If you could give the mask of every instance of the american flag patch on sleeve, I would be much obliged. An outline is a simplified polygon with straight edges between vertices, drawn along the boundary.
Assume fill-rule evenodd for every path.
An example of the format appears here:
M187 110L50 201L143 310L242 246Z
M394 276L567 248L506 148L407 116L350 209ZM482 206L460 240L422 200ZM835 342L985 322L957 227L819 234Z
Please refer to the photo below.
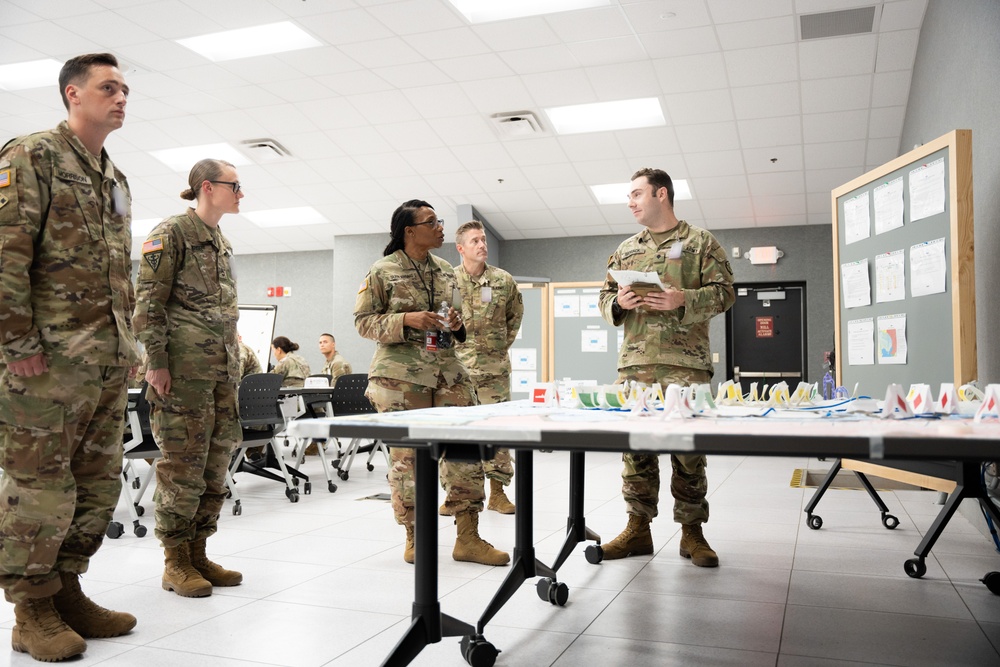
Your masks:
M163 250L163 245L161 239L158 238L145 241L142 246L142 254L146 254L149 253Z

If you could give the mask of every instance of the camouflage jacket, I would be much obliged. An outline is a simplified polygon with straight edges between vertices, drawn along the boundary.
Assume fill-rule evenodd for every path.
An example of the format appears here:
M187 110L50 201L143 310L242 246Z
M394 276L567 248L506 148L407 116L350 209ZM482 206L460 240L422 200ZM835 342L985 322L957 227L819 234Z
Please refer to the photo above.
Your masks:
M270 372L273 373L283 375L284 379L283 386L288 387L303 387L304 381L311 373L310 367L304 358L295 352L289 352L282 360L278 362Z
M425 332L403 326L403 313L440 310L442 301L452 302L457 285L453 268L446 262L429 253L427 264L413 263L403 250L399 250L373 264L359 289L354 312L356 328L362 337L377 341L378 345L369 370L369 376L395 379L435 388L469 382L468 373L456 357L455 346L434 352L425 350L424 340Z
M0 363L19 361L44 352L50 365L86 364L128 366L138 364L139 354L129 323L135 298L131 281L131 195L125 178L103 149L100 158L91 154L63 121L56 129L18 138L0 150Z
M236 324L239 316L235 283L231 264L232 248L220 229L207 226L190 207L186 213L168 218L154 228L143 245L136 294L137 303L133 321L136 332L145 347L149 360L148 369L168 368L172 377L236 383L240 380L240 359Z
M240 369L239 371L240 381L248 375L262 372L261 366L256 354L250 347L241 341L238 341L239 353L239 363Z
M488 375L510 375L511 367L508 351L517 335L524 312L522 296L512 276L504 270L487 265L480 278L473 278L461 264L455 268L455 274L462 297L461 310L467 331L467 341L456 348L456 354L473 378Z
M336 381L338 377L352 373L352 367L339 353L335 353L333 358L327 361L321 373L331 375L331 386L335 385Z
M600 306L603 317L611 324L624 327L624 340L619 356L618 369L634 366L661 364L713 371L709 346L708 324L710 319L731 307L735 300L732 269L723 250L711 233L681 221L671 234L657 247L647 228L623 242L608 261L608 269L656 272L665 285L684 291L685 304L674 311L622 310L613 307L613 301L617 294L618 284L608 276L600 294ZM669 255L678 242L682 244L679 258L671 259Z

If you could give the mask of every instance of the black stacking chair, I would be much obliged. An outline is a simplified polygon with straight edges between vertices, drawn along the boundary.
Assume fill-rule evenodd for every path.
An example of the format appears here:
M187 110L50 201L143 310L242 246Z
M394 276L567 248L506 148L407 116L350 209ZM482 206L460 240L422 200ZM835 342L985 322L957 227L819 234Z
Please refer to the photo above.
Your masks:
M163 457L152 435L150 423L150 407L146 397L148 383L144 381L138 390L130 390L126 417L129 428L123 439L124 458L122 471L120 477L122 485L121 497L125 500L132 521L134 534L138 537L146 536L147 528L139 523L139 517L144 515L145 510L140 502L155 472L155 460ZM124 533L124 526L119 522L111 521L105 533L109 538L116 539ZM144 475L140 473L135 463L139 460L154 460Z
M368 374L348 374L338 378L334 388L332 404L334 416L339 416L373 413L377 411L365 395L368 382ZM361 438L353 438L348 445L342 458L335 460L333 466L338 469L338 476L345 481L349 478L349 470L357 453L369 453L366 465L368 471L372 471L374 467L372 461L376 453L381 451L385 457L387 465L389 465L389 454L387 446L381 440L369 440ZM341 446L338 440L338 451Z

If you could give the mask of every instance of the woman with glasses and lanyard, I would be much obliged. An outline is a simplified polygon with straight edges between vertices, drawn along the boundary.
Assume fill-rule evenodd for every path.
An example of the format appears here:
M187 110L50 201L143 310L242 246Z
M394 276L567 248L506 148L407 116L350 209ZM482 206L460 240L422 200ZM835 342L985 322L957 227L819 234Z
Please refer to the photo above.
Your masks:
M206 556L206 540L217 531L217 520L226 496L225 476L233 451L242 438L237 405L240 358L237 329L238 310L231 247L218 225L223 215L237 213L243 195L234 165L220 160L200 160L190 171L187 189L179 196L196 202L195 208L166 219L154 228L142 247L133 326L148 355L147 379L152 431L164 457L156 465L155 532L166 552L162 587L185 597L210 596L214 586L235 586L242 582L242 573L224 569Z
M382 259L373 264L359 290L354 311L356 328L361 335L379 343L370 367L366 395L380 413L440 406L465 406L477 403L468 373L457 358L446 330L457 343L465 340L465 328L457 311L449 306L445 318L438 315L443 302L451 302L458 285L451 265L429 253L444 243L443 224L430 204L421 200L409 200L398 207L391 218L391 239ZM481 539L478 533L478 520L485 496L482 462L444 462L440 467L447 505L454 515L458 533L453 555L456 560L503 566L509 562L509 555ZM396 522L406 527L405 562L414 563L414 449L393 447L391 451L391 468L388 476Z

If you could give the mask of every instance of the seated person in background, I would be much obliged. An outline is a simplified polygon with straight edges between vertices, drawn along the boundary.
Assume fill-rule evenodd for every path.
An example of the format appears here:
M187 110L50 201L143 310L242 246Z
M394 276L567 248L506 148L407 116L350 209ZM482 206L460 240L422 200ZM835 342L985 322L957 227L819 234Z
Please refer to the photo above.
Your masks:
M243 342L242 336L238 334L239 355L240 375L240 380L251 374L261 373L262 369L256 354L250 347Z
M311 374L310 368L304 358L294 352L299 349L299 345L280 335L272 340L272 351L278 363L270 372L284 376L283 387L303 387L305 379Z
M322 333L319 339L319 349L325 359L325 364L321 373L331 376L330 385L334 386L338 377L352 373L351 365L336 350L336 345L334 336L329 333Z

